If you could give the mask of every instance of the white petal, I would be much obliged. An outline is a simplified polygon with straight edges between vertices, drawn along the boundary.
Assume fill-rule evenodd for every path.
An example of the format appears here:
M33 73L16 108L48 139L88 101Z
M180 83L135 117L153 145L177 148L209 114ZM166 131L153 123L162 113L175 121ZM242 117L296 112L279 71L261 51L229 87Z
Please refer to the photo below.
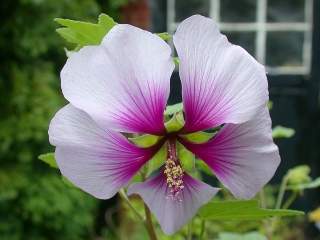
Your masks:
M151 150L145 149L141 149L130 143L120 134L112 131L103 129L94 122L87 113L76 108L71 105L67 105L58 112L50 123L49 134L51 144L56 145L55 157L61 173L66 177L74 184L80 188L98 198L105 199L112 197L119 189L127 184L133 176L140 168L152 155Z
M257 192L271 179L280 163L280 158L277 146L273 143L271 127L271 120L267 107L253 119L243 124L226 124L220 132L209 142L202 144L195 144L184 142L185 146L208 164L213 170L218 179L232 192L235 197L239 198L248 199L254 197Z
M170 47L161 39L156 35L129 25L125 25L119 24L111 29L104 39L100 46L88 46L83 48L78 52L73 54L68 60L61 73L62 89L64 96L76 107L85 111L101 125L116 130L126 132L134 132L156 134L161 134L164 128L163 119L163 113L169 93L170 87L170 77L174 67L173 63L170 56L171 52Z
M183 181L184 181L184 188L181 194L180 201L170 197L170 190L167 185L165 176L161 173L144 182L131 185L128 190L128 194L130 195L135 193L140 195L156 217L159 222L162 229L166 234L173 234L186 224L190 220L192 219L202 205L206 203L220 190L212 187L185 174Z
M186 122L185 129L189 132L197 131L206 129L226 123L242 123L252 118L266 103L268 99L268 91L267 80L264 67L261 65L242 48L238 46L230 44L226 37L220 33L217 25L211 19L197 15L195 15L183 21L179 26L173 38L174 42L180 61L179 68L179 72L182 84L182 92Z

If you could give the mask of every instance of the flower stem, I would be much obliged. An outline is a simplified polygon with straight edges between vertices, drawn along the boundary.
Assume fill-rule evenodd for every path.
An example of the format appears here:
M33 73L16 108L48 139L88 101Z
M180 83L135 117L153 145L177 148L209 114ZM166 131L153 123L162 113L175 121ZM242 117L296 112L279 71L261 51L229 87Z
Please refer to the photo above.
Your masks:
M286 201L283 205L283 209L288 209L291 205L296 199L298 195L298 192L294 191Z
M264 189L260 189L262 190L259 192L260 199L260 203L262 208L266 208L267 207L265 195Z
M152 221L151 214L150 210L146 204L144 202L145 213L146 217L146 221L145 222L146 226L149 236L150 240L157 240L157 236L155 232L154 226Z
M201 224L200 235L199 240L200 240L204 239L205 229L205 224L206 224L205 220L201 220Z
M284 196L286 190L288 179L288 178L289 177L285 176L282 181L281 184L277 200L275 208L278 209L282 208L281 207Z
M286 174L282 180L279 191L276 204L275 209L281 209L282 204L284 196L286 191L287 185L289 179L287 175ZM278 226L277 221L280 220L276 217L273 217L270 221L268 229L267 228L267 233L268 239L271 239L273 235L274 231L275 233L275 228Z
M124 189L121 189L119 192L119 196L125 201L128 206L134 213L140 221L144 222L144 219L140 214L134 207L131 203L124 191Z
M193 226L192 219L188 225L187 240L192 240L192 224Z

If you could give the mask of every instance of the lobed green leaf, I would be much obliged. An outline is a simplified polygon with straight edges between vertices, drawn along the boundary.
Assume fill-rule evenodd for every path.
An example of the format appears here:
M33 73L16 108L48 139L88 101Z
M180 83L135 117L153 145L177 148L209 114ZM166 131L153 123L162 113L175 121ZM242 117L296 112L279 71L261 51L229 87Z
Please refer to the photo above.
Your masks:
M78 21L67 19L58 18L54 19L58 23L63 26L63 27L56 30L59 35L69 42L76 44L80 46L93 45L99 45L103 38L112 27L116 25L116 24L112 18L105 14L100 14L98 20L97 24L86 22Z

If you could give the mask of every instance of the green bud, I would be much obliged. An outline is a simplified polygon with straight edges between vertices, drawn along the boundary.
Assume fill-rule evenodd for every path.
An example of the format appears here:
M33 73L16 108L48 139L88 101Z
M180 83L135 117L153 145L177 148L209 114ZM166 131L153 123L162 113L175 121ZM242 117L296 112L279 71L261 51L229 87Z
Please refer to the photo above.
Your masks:
M311 171L309 166L305 165L300 165L289 170L286 176L288 180L288 184L293 185L299 184L306 183L311 181L311 177L309 176L310 172Z

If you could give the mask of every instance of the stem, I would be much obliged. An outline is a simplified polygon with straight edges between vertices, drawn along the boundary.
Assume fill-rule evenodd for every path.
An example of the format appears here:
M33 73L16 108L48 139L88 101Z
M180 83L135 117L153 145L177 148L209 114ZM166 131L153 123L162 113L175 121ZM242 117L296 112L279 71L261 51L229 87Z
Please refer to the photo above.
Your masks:
M147 205L144 202L145 213L146 217L146 221L145 222L146 226L149 236L150 240L157 240L157 238L153 224L151 216L151 213Z
M277 200L276 207L274 208L279 209L281 208L281 206L283 199L285 193L288 180L288 178L289 177L285 176L282 181L281 184Z
M204 236L205 231L205 227L206 221L204 220L201 221L201 226L199 240L202 240Z
M152 220L151 214L150 210L146 204L147 203L144 203L145 215L145 226L147 230L149 237L150 240L158 240L155 230ZM142 180L145 181L146 177L146 171L145 167L141 173Z
M283 209L288 209L292 203L296 200L298 194L299 193L295 191L293 192L292 192L290 196L283 205Z
M265 196L264 189L260 189L262 190L259 192L260 199L260 203L262 208L266 208L267 207L266 200Z
M121 189L119 192L120 197L125 201L128 206L134 213L138 218L140 221L144 222L144 219L140 214L134 207L131 203L124 191L124 189Z
M187 240L192 240L192 219L188 225Z
M276 204L275 209L281 209L282 202L285 194L288 180L288 176L286 174L282 180L279 191ZM270 223L270 227L267 228L267 233L268 239L272 239L273 234L277 225L278 218L275 217L271 219Z

